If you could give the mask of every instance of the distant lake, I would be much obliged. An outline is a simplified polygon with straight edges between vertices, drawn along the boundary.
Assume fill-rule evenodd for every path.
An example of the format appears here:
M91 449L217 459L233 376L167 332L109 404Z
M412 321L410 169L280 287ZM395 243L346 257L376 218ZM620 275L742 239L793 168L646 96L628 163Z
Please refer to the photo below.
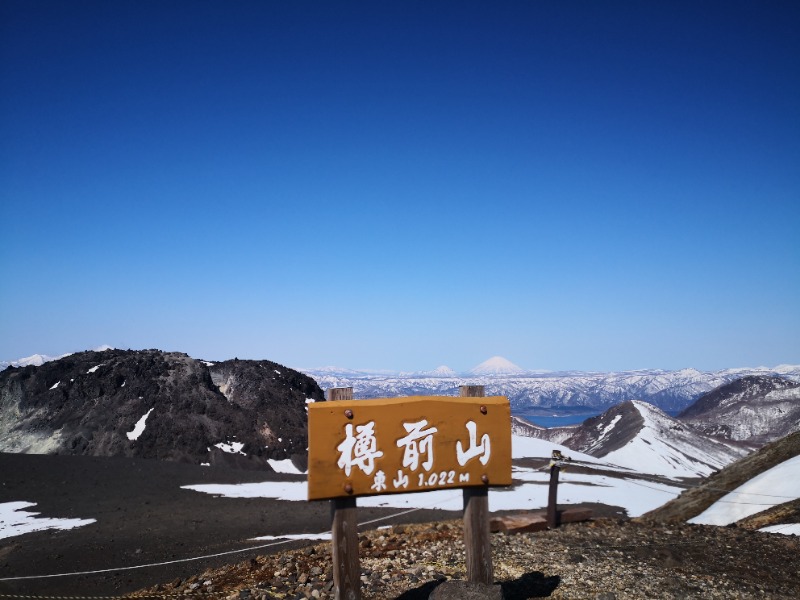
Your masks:
M515 414L539 426L547 428L580 424L587 419L603 413L599 412L575 413L546 415L536 414L542 411L537 411L532 414L525 412L516 412Z
M551 414L542 415L543 410L541 408L530 411L515 411L514 414L523 418L539 426L547 428L558 427L581 424L585 420L600 414L605 411L574 412L574 410L563 412L554 408ZM682 411L663 411L674 417Z

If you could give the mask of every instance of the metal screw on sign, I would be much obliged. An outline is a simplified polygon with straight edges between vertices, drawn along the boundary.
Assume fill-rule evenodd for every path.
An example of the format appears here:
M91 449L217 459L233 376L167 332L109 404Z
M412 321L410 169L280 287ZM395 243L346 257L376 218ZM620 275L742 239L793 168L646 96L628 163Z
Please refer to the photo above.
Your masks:
M481 406L480 408L480 412L485 415L488 413L487 407L485 406Z
M349 409L348 409L344 411L345 416L349 419L353 419L354 415L353 411Z

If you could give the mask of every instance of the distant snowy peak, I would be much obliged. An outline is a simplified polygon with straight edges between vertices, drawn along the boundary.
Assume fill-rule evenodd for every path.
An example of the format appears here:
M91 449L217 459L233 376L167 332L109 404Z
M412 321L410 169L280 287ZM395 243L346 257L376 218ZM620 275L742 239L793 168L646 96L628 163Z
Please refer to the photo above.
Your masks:
M469 375L478 376L506 376L523 375L527 371L518 366L507 359L499 356L495 356L476 366L468 372Z
M420 376L435 377L456 377L457 373L452 369L445 365L441 365L435 369L419 373Z
M10 366L17 367L36 366L40 366L48 362L69 356L69 353L56 357L47 355L37 354L30 356L7 362L0 362L0 370L4 369Z
M12 365L21 367L28 366L40 366L45 363L56 359L57 357L39 354L34 354L34 355L27 357L22 358L11 362Z
M40 354L36 354L26 357L10 361L0 361L0 371L10 366L16 367L37 366L41 366L46 363L72 355L74 353L67 353L57 356L52 356ZM94 351L99 352L110 350L114 348L105 344L94 349Z

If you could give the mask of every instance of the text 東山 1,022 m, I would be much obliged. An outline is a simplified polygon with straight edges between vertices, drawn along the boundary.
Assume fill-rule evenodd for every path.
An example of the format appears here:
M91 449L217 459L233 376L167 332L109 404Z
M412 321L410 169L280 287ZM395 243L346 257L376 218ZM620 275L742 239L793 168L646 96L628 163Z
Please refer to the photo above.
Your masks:
M511 485L510 407L506 398L409 397L405 398L316 403L309 406L309 499L420 491L480 485Z

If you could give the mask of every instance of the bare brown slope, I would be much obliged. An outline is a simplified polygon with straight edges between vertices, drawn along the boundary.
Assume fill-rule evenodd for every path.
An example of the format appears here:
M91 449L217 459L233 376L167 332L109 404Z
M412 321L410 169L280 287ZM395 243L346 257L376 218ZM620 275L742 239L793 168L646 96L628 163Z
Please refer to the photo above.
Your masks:
M695 488L691 488L661 507L643 515L640 519L649 521L668 522L683 522L700 514L729 491L733 490L759 474L791 458L800 454L800 432L795 432L732 464L711 476L706 482Z

